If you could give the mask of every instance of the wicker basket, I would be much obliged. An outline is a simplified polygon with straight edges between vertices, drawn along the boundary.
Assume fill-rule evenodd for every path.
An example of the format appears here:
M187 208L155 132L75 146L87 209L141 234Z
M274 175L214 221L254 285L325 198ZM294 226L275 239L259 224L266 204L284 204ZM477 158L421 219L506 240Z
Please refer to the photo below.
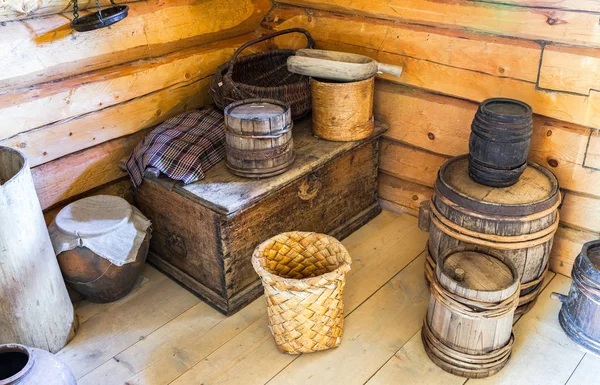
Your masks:
M327 235L309 232L290 232L278 235L264 242L256 248L252 258L253 267L262 279L268 308L269 326L280 351L292 354L313 352L338 347L341 341L344 320L342 294L345 283L345 275L350 269L351 259L343 245L336 239Z
M210 89L210 93L218 107L222 109L233 102L245 99L259 98L280 100L291 106L292 118L296 119L308 113L311 109L310 77L292 73L287 70L287 58L295 54L295 50L280 49L257 53L242 57L238 59L238 55L249 46L285 34L297 32L304 33L308 41L308 47L314 48L314 41L307 30L299 28L293 28L266 35L246 43L237 50L232 57L231 61L220 66L213 77Z

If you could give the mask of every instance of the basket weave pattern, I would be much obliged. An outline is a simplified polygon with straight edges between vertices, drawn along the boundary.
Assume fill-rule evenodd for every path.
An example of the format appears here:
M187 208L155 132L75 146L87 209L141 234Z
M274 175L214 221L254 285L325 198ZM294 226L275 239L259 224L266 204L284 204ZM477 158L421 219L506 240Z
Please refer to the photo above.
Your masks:
M268 308L269 326L280 351L292 354L312 352L338 347L341 341L344 320L342 295L345 284L345 274L350 270L351 258L341 243L334 238L323 234L307 232L291 232L277 235L258 246L253 254L252 261L254 268L262 279Z

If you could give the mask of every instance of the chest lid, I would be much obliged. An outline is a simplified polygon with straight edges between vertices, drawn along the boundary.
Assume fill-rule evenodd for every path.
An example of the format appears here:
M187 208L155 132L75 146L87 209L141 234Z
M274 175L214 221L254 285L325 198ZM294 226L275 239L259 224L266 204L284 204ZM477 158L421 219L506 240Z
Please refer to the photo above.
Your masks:
M560 198L558 180L550 171L543 167L534 163L529 163L518 182L512 186L501 188L486 186L478 183L470 178L468 168L468 155L462 155L449 160L440 168L435 186L437 192L460 206L485 214L492 214L516 216L523 216L540 212L549 209L557 204Z
M295 122L292 131L296 159L291 168L283 174L263 179L251 179L239 177L232 174L227 168L224 161L220 162L206 173L204 179L187 185L162 177L157 178L146 175L146 179L160 184L166 189L171 190L212 210L218 213L230 216L251 206L263 198L276 192L317 170L330 161L345 154L367 142L375 140L387 129L385 125L379 122L375 122L375 130L372 136L361 141L349 142L338 142L328 141L314 137L311 132L311 120L310 118Z

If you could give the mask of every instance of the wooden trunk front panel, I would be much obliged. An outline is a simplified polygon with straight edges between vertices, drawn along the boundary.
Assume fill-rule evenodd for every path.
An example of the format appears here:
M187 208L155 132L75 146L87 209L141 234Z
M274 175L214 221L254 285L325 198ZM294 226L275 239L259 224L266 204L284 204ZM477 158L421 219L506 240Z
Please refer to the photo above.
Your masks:
M352 218L377 204L376 185L379 140L364 144L358 148L334 160L274 194L224 224L224 233L226 238L225 261L227 291L229 298L253 283L259 284L258 278L250 263L250 258L255 247L263 241L281 232L294 231L311 231L323 233L334 232L333 236L342 237L348 234L338 234L333 231L339 228L341 233L344 226L351 226Z
M219 219L217 214L200 205L169 189L169 183L164 179L155 179L146 178L143 184L135 192L136 204L145 215L151 220L153 230L151 242L151 250L156 254L148 256L151 262L156 263L154 259L158 258L191 277L219 296L224 296L223 268L220 253ZM171 270L166 272L180 280ZM166 270L164 266L159 266L162 270ZM204 296L210 295L205 292Z

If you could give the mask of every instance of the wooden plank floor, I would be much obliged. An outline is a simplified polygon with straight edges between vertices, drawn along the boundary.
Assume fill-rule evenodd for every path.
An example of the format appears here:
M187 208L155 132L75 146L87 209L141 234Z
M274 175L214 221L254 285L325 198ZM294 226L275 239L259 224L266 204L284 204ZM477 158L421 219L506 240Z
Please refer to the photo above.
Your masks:
M424 251L427 234L418 230L416 218L385 211L343 241L354 260L344 293L346 320L343 342L338 349L295 357L279 353L268 329L265 303L262 297L231 317L223 316L150 266L146 266L143 279L132 294L118 302L104 305L83 303L77 308L81 326L76 338L58 354L72 369L81 385L126 385L293 384L365 384L372 385L395 384L470 384L545 384L597 384L600 376L600 359L582 352L564 335L557 321L559 303L549 298L551 291L568 292L570 278L552 274L545 280L546 286L533 310L518 320L514 329L516 340L512 361L496 376L483 380L468 380L443 372L427 358L421 344L420 331L429 296L423 275Z

